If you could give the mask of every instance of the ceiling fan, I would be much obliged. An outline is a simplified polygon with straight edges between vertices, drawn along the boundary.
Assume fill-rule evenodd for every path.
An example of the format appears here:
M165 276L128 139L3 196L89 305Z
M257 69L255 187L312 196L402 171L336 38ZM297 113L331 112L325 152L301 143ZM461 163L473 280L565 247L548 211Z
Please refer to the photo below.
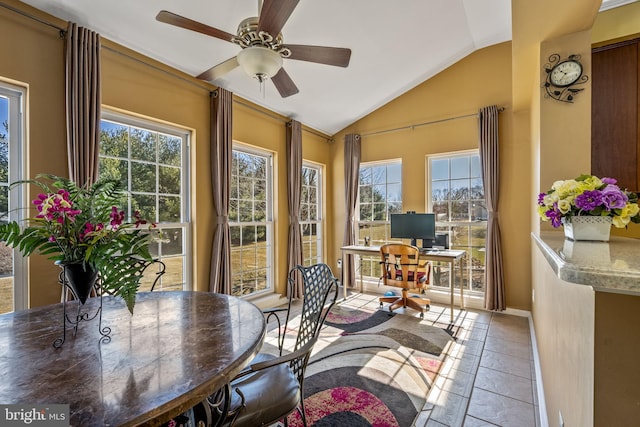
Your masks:
M242 48L238 55L216 65L197 76L198 79L212 81L240 66L249 74L261 83L270 78L283 98L296 94L299 90L287 72L282 68L283 58L298 60L343 67L349 66L351 50L346 48L327 47L321 46L284 44L281 30L300 0L258 0L258 7L260 11L259 17L250 17L243 20L240 24L235 35L165 10L160 11L156 17L158 21L197 32L237 44Z

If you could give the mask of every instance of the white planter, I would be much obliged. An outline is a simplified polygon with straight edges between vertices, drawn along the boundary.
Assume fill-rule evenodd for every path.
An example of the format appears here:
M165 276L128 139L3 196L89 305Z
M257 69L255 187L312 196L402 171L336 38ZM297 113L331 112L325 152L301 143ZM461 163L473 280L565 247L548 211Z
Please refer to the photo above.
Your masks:
M575 241L585 240L590 241L609 241L612 222L612 217L592 216L572 216L570 220L563 219L565 237Z

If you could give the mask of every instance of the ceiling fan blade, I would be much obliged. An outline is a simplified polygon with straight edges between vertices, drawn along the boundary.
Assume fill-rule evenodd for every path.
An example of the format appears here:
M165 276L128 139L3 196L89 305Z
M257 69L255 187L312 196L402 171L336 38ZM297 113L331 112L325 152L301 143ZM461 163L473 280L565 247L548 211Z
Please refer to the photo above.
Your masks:
M278 35L287 21L291 14L298 4L299 0L264 0L262 8L260 12L258 28L258 31L265 31L274 37Z
M215 28L165 10L162 10L157 14L156 19L158 21L207 35L227 41L231 42L235 35Z
M281 97L285 98L298 93L299 90L291 78L285 70L281 68L276 75L271 78L273 82Z
M233 57L221 63L220 63L198 75L197 78L203 80L208 81L212 81L217 79L239 66L237 59L237 57Z
M343 48L303 45L291 45L287 44L286 47L290 49L291 54L287 59L292 59L311 62L343 67L348 67L350 60L351 50L347 48Z

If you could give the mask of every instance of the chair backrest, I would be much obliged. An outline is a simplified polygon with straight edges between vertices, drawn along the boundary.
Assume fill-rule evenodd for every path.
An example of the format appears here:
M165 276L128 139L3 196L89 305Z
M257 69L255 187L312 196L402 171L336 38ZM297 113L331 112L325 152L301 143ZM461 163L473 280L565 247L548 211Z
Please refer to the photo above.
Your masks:
M303 286L303 303L301 316L294 352L312 340L317 337L329 311L337 299L338 293L338 286L337 281L328 265L321 263L306 267L296 266L290 271L288 279L290 288L290 296L297 280L302 280ZM292 360L291 368L295 375L300 379L304 372L309 355L303 360ZM290 306L285 324L285 330L289 320Z
M382 275L384 285L409 289L421 288L425 282L428 282L430 271L430 265L429 263L422 269L419 262L419 249L415 246L403 244L397 244L386 244L380 247L381 260L381 264L383 268Z

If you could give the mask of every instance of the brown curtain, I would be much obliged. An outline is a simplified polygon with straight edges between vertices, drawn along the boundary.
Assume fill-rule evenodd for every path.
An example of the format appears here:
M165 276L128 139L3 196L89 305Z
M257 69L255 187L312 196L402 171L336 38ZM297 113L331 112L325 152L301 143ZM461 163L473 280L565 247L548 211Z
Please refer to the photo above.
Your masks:
M288 196L289 227L288 234L288 270L291 271L294 267L303 263L302 244L302 238L300 224L300 206L302 186L302 127L300 122L293 120L287 124L287 162L288 172L287 176ZM293 290L293 295L288 296L295 298L303 298L302 280L295 280L296 285Z
M484 187L488 213L488 222L486 239L485 306L487 310L506 310L505 289L503 274L503 262L501 244L501 236L499 224L498 206L499 192L499 148L498 125L498 108L494 106L481 108L479 115L479 147Z
M345 136L344 166L345 192L346 220L344 237L343 242L344 246L355 244L355 213L357 201L359 178L359 171L361 152L361 137L357 134L349 134ZM355 268L353 255L347 255L345 258L345 265L343 265L343 286L352 285L355 283Z
M211 174L214 211L216 215L216 224L213 238L209 290L213 292L231 294L231 249L229 219L229 202L231 179L232 151L232 104L233 94L225 89L220 88L211 95Z
M100 132L101 100L100 41L99 34L70 22L67 27L65 52L66 56L65 74L66 82L66 114L68 165L70 179L82 186L94 183L98 177L98 163Z

